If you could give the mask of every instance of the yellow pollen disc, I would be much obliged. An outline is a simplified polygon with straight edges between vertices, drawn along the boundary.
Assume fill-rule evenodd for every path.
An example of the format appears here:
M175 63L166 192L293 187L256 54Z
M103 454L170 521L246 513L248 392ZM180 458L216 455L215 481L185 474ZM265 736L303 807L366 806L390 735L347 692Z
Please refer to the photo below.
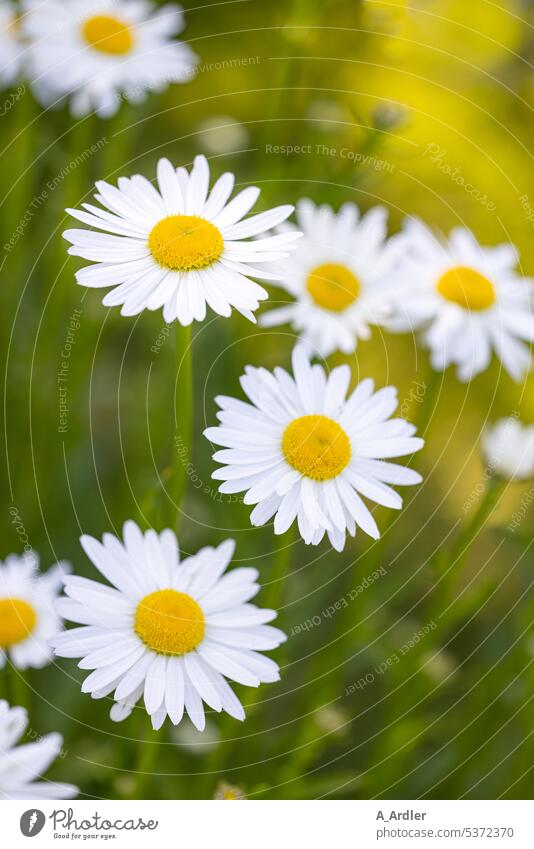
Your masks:
M206 220L196 216L172 215L161 220L154 226L149 235L148 246L155 260L163 267L177 271L187 271L203 269L208 267L218 260L224 249L224 241L218 228Z
M16 598L4 598L0 600L0 647L5 648L18 643L26 639L33 631L37 621L37 615L34 607L24 600Z
M354 302L360 294L361 286L357 277L344 265L332 263L327 263L316 267L309 273L306 283L307 290L316 304L325 309L336 312L340 312L344 310Z
M291 466L305 476L318 481L328 480L340 474L350 461L352 451L349 437L341 426L330 418L320 415L305 415L294 420L285 429L282 440L282 450L286 459Z
M183 655L193 650L203 640L206 620L198 603L188 595L171 589L155 591L144 597L138 604L135 616L135 632L148 647L159 654L172 655Z
M132 50L134 43L134 36L132 28L124 22L113 16L103 15L98 15L86 19L82 26L82 35L86 42L94 48L106 54L118 55L127 54Z
M489 308L495 301L495 290L493 284L484 276L474 269L463 266L458 266L450 269L443 274L437 284L437 290L444 298L457 304L467 310L479 311Z

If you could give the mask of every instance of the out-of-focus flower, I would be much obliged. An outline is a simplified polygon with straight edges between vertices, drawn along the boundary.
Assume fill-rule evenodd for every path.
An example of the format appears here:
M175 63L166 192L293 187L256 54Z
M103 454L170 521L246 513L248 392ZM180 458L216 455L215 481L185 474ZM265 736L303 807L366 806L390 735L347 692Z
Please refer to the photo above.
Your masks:
M439 651L430 651L424 654L421 659L421 670L429 676L432 680L440 682L446 679L456 672L457 668L454 658L448 651L443 649Z
M515 417L507 417L496 422L485 431L482 437L482 448L486 464L493 474L508 479L525 480L534 477L534 425L525 425Z
M351 115L346 106L336 100L324 98L319 98L310 103L307 113L309 119L312 123L312 127L317 127L329 133L341 132L346 131L347 127L352 124L353 120Z
M0 4L0 84L4 86L10 84L19 77L23 66L24 45L20 36L20 23L16 6L9 0L3 0Z
M272 271L262 270L262 265L287 257L286 252L300 234L294 232L252 239L284 221L294 209L289 205L280 206L242 220L256 202L260 192L257 187L247 187L229 201L234 185L234 176L230 173L222 174L209 193L210 171L205 156L197 156L190 174L182 167L175 169L167 159L160 160L157 167L158 190L142 175L119 179L117 188L103 181L96 184L99 193L95 196L105 209L84 202L84 210L68 209L72 216L102 232L80 229L67 230L63 235L71 244L70 254L96 263L77 272L76 279L80 285L97 288L114 288L102 299L105 306L122 305L121 315L133 316L143 311L163 308L164 320L169 323L176 319L184 326L205 319L207 304L218 314L228 317L233 307L252 321L260 300L267 298L267 292L249 277L271 280L279 279Z
M12 664L19 669L41 668L50 662L53 655L47 641L61 630L62 624L54 605L62 586L64 577L70 569L69 564L62 562L57 564L45 573L38 573L38 557L33 551L22 556L10 555L0 566L0 669L4 666L8 657Z
M62 747L62 736L56 733L49 734L36 741L22 745L16 746L28 725L27 711L21 707L11 707L3 699L0 703L0 800L70 799L78 795L79 790L75 785L45 781L37 781L59 755Z
M219 489L226 494L245 491L244 504L256 505L251 514L252 525L263 525L274 516L274 534L282 534L297 520L300 533L306 543L317 545L327 533L333 547L340 551L344 548L347 533L354 537L357 525L374 539L380 536L375 520L360 495L385 506L400 509L403 500L388 484L411 485L421 482L421 476L413 470L383 460L410 454L423 448L423 439L414 437L415 427L402 419L388 419L399 404L395 387L386 387L375 393L372 379L363 380L346 400L352 372L346 365L333 369L328 378L322 366L310 364L301 345L293 351L293 377L279 367L272 374L263 368L246 367L241 385L251 404L223 395L215 399L222 410L218 413L219 426L205 429L205 437L225 449L214 453L214 460L225 464L213 473L213 478L224 481Z
M373 110L373 123L376 128L382 130L390 130L397 129L404 125L408 118L408 114L407 110L398 104L393 103L381 104Z
M66 597L58 600L58 608L66 618L83 626L64 632L52 641L56 654L65 657L81 657L80 668L94 670L83 682L82 691L91 693L93 698L103 698L115 693L110 715L115 722L125 719L142 696L154 729L160 728L168 715L176 726L186 710L197 730L205 727L204 701L215 712L225 711L239 721L245 718L244 710L224 676L244 685L256 687L262 682L279 680L279 665L259 652L275 648L287 638L280 630L267 625L278 614L247 603L258 591L257 569L237 568L223 575L233 555L234 541L228 540L216 548L207 547L180 563L177 540L172 530L142 532L133 521L124 525L124 544L111 534L104 534L103 543L84 535L80 541L88 556L113 588L75 575L64 580Z
M23 33L29 44L29 67L37 95L47 106L68 96L72 115L79 116L95 111L103 118L109 117L117 111L123 98L135 102L142 102L149 91L163 91L169 84L185 82L192 77L197 58L188 46L172 38L185 27L181 6L170 4L158 8L150 2L132 2L128 0L24 0L22 20Z
M386 241L387 210L380 206L370 210L361 218L357 207L351 203L345 203L337 214L328 205L316 206L309 200L303 199L297 205L298 228L288 224L284 228L284 232L303 230L304 235L296 249L285 262L277 264L284 288L297 300L289 304L263 314L260 320L261 326L273 326L288 322L319 355L324 357L337 350L349 354L355 349L358 338L367 339L372 335L368 324L381 324L388 316L388 301L384 281L392 272L403 245L397 240Z
M207 118L198 125L198 134L199 145L210 154L227 154L244 149L249 142L249 133L244 125L231 116L220 115Z
M322 707L317 710L314 715L315 722L321 731L335 737L343 737L348 733L351 717L347 711L335 704L330 704Z
M214 800L244 800L246 797L243 791L240 787L230 784L224 781L218 783L214 796Z
M448 240L440 240L421 222L413 219L407 222L404 233L406 248L403 264L392 276L390 289L395 308L394 317L388 322L391 329L402 331L424 329L423 340L430 349L432 367L440 372L452 364L456 364L458 377L462 381L468 381L488 367L494 350L512 378L519 382L531 366L531 354L526 344L534 341L533 280L518 276L514 269L518 259L516 249L508 244L491 247L481 247L470 231L460 228L453 230Z

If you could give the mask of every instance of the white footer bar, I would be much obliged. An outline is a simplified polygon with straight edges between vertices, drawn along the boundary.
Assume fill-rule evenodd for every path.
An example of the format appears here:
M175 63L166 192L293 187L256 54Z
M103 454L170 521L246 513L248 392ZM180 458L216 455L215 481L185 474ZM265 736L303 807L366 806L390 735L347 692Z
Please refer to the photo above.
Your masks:
M69 802L0 802L0 820L3 847L31 846L35 849L71 843L125 847L196 849L288 849L292 847L366 849L370 847L408 847L412 849L437 849L449 847L509 847L513 849L532 849L534 845L534 828L531 802L525 801L296 801L246 801L232 805L208 801L75 801Z

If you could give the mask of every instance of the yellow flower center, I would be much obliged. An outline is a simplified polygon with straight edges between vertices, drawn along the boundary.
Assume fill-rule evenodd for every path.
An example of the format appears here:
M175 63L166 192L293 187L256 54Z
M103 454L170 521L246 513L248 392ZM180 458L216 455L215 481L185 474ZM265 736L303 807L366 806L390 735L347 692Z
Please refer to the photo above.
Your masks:
M336 312L342 312L356 300L360 293L361 285L357 277L344 265L333 263L327 263L316 267L309 273L306 283L307 290L316 304L325 309Z
M285 429L282 440L282 450L288 463L303 475L318 481L328 480L340 474L350 461L352 450L348 435L338 423L328 417L320 415L305 415L294 420Z
M97 15L86 19L82 26L82 35L86 42L95 49L107 54L116 55L128 54L132 49L134 44L134 34L132 28L126 23L111 15Z
M208 221L197 216L171 215L161 220L154 226L149 235L148 246L155 260L163 267L177 271L187 271L207 268L219 259L224 249L224 241L218 228Z
M37 615L34 607L24 600L16 598L4 598L0 600L0 648L5 648L18 643L24 640L31 634L35 627L37 620Z
M138 604L135 616L135 632L148 647L159 654L172 655L183 655L193 650L203 640L205 628L205 620L202 610L195 600L188 595L171 589L166 589L151 593L143 598Z
M437 284L437 290L444 298L459 305L464 309L478 311L488 309L495 301L495 289L491 281L474 269L464 266L458 266L450 269L441 276Z

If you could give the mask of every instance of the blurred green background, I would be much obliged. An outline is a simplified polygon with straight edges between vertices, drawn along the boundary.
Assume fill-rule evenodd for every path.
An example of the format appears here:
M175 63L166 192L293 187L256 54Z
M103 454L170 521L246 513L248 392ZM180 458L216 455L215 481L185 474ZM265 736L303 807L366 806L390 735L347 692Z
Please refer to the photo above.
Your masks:
M170 504L159 482L172 460L174 433L174 393L177 376L174 328L167 335L160 312L127 319L101 305L102 292L75 286L76 260L68 258L61 232L72 225L63 209L90 199L94 180L141 172L152 179L159 156L187 166L200 151L209 155L213 176L232 170L238 184L262 187L259 209L307 197L338 207L348 199L364 209L386 203L394 233L406 214L416 214L443 231L462 224L488 245L509 240L520 248L522 273L534 275L534 3L517 0L430 0L410 3L338 0L244 0L215 5L185 2L188 41L201 59L195 79L135 106L124 104L113 120L72 119L65 110L43 113L27 90L2 117L2 241L7 242L29 209L33 213L1 266L6 467L3 472L2 557L28 543L40 553L43 566L67 557L78 573L98 577L77 543L81 533L118 532L127 517L160 528ZM211 450L201 431L215 422L215 394L241 394L237 380L245 364L288 367L294 337L289 328L260 330L235 314L230 320L212 316L193 329L195 407L193 444L177 452L188 468L189 480L178 530L184 554L232 536L237 540L236 561L258 566L263 587L257 603L276 606L290 639L274 655L282 667L282 680L256 692L236 687L251 715L244 724L211 713L203 738L186 725L168 732L158 745L156 771L145 788L147 798L211 798L220 779L237 784L252 798L529 798L534 790L532 518L528 485L508 485L494 512L460 563L439 556L475 513L485 473L477 445L484 424L516 410L526 422L534 418L533 381L515 385L496 363L468 387L458 383L452 370L439 376L433 409L423 412L417 388L429 384L427 353L410 337L375 332L349 360L355 376L398 385L403 414L424 425L427 445L414 462L426 481L407 492L401 514L375 510L384 538L375 544L361 532L339 555L327 546L307 547L290 532L281 538L249 526L249 508L215 491ZM49 775L79 784L85 797L128 798L134 791L133 775L148 722L142 711L121 726L108 721L109 700L95 702L79 692L82 675L72 660L32 673L31 728L63 732L66 751ZM66 343L71 347L66 379L58 381ZM305 147L297 154L274 153L280 145ZM522 515L517 527L508 529L514 511ZM273 302L285 296L273 287Z

